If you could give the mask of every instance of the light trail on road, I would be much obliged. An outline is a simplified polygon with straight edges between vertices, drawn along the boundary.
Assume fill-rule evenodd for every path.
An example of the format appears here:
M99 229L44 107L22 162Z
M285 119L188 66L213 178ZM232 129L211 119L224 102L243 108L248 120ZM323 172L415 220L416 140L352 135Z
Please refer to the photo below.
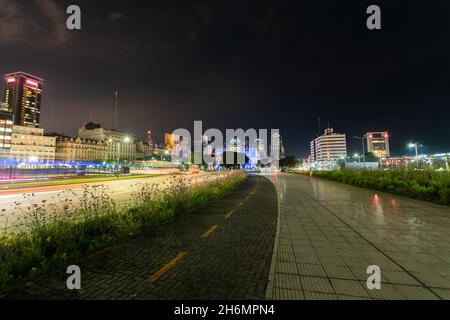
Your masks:
M167 175L143 178L102 182L97 182L73 185L66 185L38 187L23 189L0 191L0 229L2 230L11 228L19 222L20 218L28 212L28 208L34 205L40 205L48 208L52 204L60 204L67 199L72 199L72 206L79 205L80 199L87 188L102 187L106 187L108 194L120 210L130 204L134 200L132 194L138 191L146 184L151 184L156 186L159 191L163 191L167 186L168 181L177 177L184 177L188 183L193 184L204 182L203 178L212 179L220 176L207 173L193 175Z

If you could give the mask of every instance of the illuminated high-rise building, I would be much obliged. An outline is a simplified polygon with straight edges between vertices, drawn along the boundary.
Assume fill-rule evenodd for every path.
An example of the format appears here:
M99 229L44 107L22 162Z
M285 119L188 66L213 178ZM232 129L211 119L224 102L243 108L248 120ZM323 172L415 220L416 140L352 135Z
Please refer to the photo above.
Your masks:
M389 138L389 134L386 130L382 132L369 132L366 134L367 144L367 151L372 153L376 156L380 158L389 157L390 155Z
M323 163L327 164L338 160L347 156L346 134L335 133L332 128L327 128L324 134L311 141L311 152L310 159L312 162Z
M14 73L6 74L4 77L4 87L3 102L7 105L8 111L12 113L14 117L14 124L22 126L39 128L40 120L40 114L44 80L38 77L22 72L16 72Z
M12 133L13 117L13 113L9 112L6 104L0 102L0 158L9 156L11 145Z

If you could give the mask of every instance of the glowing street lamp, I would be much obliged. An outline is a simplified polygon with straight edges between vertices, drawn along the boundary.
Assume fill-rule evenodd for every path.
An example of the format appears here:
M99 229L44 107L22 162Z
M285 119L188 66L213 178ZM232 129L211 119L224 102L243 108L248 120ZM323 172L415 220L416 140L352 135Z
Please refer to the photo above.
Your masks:
M356 136L352 137L355 139L357 139L361 140L362 148L362 154L364 165L365 168L365 161L366 163L365 156L365 152L364 139L367 139L367 135L363 135L362 137Z
M169 155L170 152L167 150L163 151L165 152L161 152L161 160L162 162L164 158L163 158L165 154L166 156Z
M120 140L119 142L118 140L117 146L117 150L118 156L117 154L118 160L118 162L120 162L121 146ZM128 136L127 136L123 138L123 143L129 143L131 142L131 138Z
M414 148L415 150L416 167L418 170L418 147L422 146L422 144L414 143L410 142L408 145L409 148Z

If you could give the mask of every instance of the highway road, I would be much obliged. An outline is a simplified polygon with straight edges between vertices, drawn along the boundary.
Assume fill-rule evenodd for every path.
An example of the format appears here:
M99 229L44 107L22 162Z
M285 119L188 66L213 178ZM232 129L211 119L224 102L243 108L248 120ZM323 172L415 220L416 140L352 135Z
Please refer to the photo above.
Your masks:
M20 217L29 212L28 208L34 204L43 205L47 208L52 204L62 204L66 198L73 199L72 206L79 204L79 200L86 188L98 187L102 186L108 190L108 194L117 204L118 208L126 206L133 200L131 194L141 188L143 184L155 184L161 190L165 187L168 181L181 175L163 175L159 176L133 179L91 183L38 187L10 190L0 190L0 229L9 229L20 221ZM194 182L211 176L205 172L200 174L183 175L187 180Z

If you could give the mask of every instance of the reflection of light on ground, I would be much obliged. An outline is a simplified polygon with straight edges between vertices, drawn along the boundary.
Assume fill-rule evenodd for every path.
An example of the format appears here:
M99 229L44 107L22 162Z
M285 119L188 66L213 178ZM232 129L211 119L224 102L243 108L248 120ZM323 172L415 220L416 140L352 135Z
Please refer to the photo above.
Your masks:
M372 201L374 206L375 206L376 222L379 223L384 223L384 215L381 198L376 194L375 194Z
M271 177L272 182L275 183L277 182L278 174L277 172L272 172Z
M389 203L392 210L390 211L392 211L397 215L401 215L401 211L399 209L397 200L395 198L391 198L393 199L390 199Z
M376 194L375 193L373 200L373 201L375 205L379 205L380 203L380 197Z

